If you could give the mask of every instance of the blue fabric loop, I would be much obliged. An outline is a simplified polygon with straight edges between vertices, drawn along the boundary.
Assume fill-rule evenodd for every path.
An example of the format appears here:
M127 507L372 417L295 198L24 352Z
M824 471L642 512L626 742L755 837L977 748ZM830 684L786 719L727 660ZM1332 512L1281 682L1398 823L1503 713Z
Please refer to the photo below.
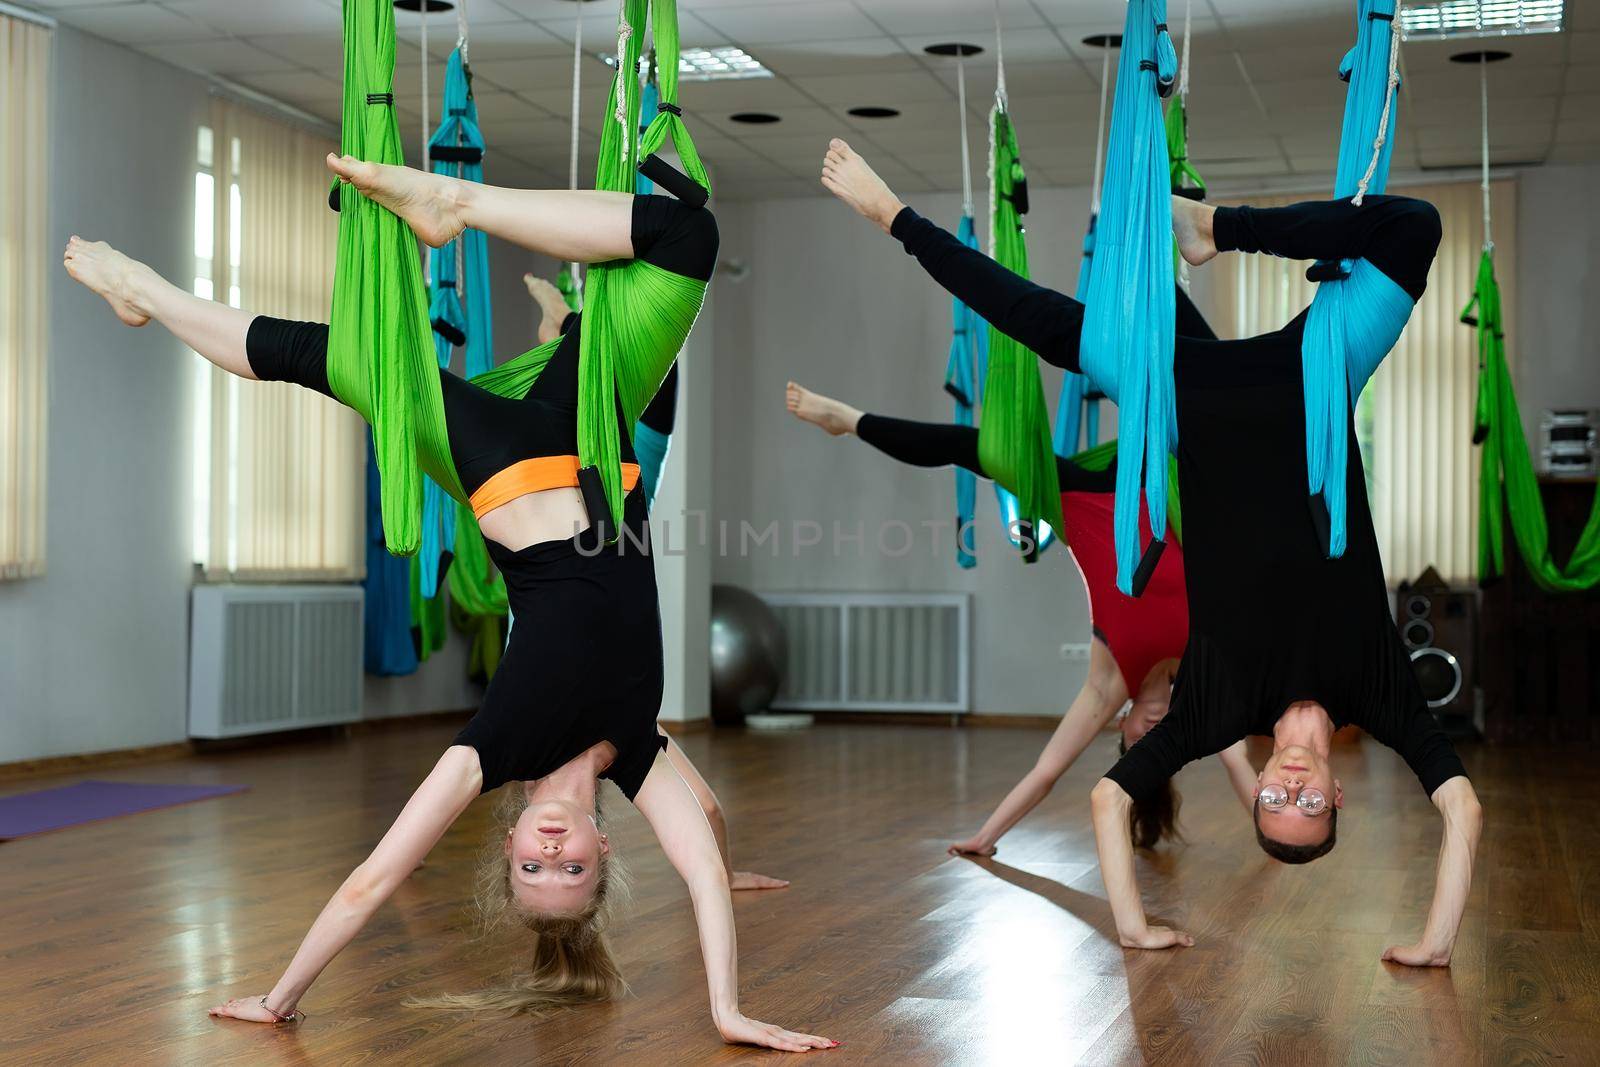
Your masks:
M1177 442L1172 370L1175 323L1169 161L1160 88L1176 80L1177 60L1169 36L1157 28L1166 20L1166 0L1130 0L1118 65L1107 156L1080 349L1081 367L1098 388L1119 405L1118 473L1114 524L1119 590L1131 594L1133 577L1141 557L1139 507L1142 488L1155 537L1166 535L1167 453Z

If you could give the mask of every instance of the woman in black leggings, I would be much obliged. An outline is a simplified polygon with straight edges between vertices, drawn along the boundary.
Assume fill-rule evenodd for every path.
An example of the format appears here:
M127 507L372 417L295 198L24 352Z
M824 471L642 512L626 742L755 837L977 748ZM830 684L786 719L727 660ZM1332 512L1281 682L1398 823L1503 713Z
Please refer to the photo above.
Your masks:
M1344 794L1329 761L1332 732L1352 722L1403 756L1445 820L1438 881L1428 924L1418 943L1390 947L1384 958L1412 965L1448 964L1469 887L1482 812L1460 761L1428 710L1392 620L1352 419L1348 420L1347 547L1342 557L1330 558L1315 499L1309 497L1301 351L1307 315L1303 312L1278 331L1237 341L1191 336L1179 325L1174 365L1190 638L1174 684L1171 712L1123 756L1094 789L1092 801L1101 869L1122 942L1129 947L1162 948L1193 942L1186 933L1146 924L1128 833L1128 810L1188 762L1222 750L1248 734L1272 736L1275 749L1256 781L1253 832L1264 851L1283 862L1305 863L1331 851ZM1365 259L1414 301L1421 297L1441 235L1438 212L1425 201L1370 195L1360 205L1343 199L1266 209L1213 207L1173 197L1173 230L1183 257L1196 267L1224 251L1255 252L1322 261ZM1084 305L1012 274L905 207L848 144L834 140L823 164L822 184L902 243L928 273L993 325L1055 365L1076 371Z
M575 323L524 400L501 397L441 370L441 383L451 456L506 586L517 623L479 711L444 753L376 848L326 904L279 982L265 996L238 998L213 1009L213 1014L268 1023L294 1021L302 995L476 797L505 783L499 832L478 879L481 914L532 936L531 966L504 988L440 999L448 1007L517 1010L616 996L624 987L604 937L616 862L597 818L598 779L608 778L638 807L689 888L699 931L714 1021L724 1039L796 1051L832 1043L748 1018L738 1009L736 952L728 863L689 782L655 723L663 687L661 628L644 505L626 426L621 427L626 498L621 536L606 546L591 527L577 485L578 328ZM595 191L537 191L504 189L329 155L329 169L404 219L426 243L438 247L469 226L563 261L594 262L639 257L692 279L709 280L718 244L713 216L666 198ZM260 317L190 295L106 245L73 238L64 255L69 274L105 298L124 322L138 327L155 318L209 361L247 379L291 381L328 395L328 326Z

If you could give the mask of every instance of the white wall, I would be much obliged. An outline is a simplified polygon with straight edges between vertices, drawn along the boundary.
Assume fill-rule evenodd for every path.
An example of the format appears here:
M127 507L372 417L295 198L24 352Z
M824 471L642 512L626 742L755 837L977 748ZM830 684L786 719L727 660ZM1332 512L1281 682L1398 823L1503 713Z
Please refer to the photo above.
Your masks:
M904 467L855 440L836 440L789 417L783 408L783 385L790 378L873 412L950 422L952 405L941 389L950 335L950 299L896 243L830 197L723 204L719 212L723 262L740 258L750 265L749 278L737 284L721 273L713 322L717 355L714 518L730 523L730 551L714 558L713 578L761 590L967 591L974 593L974 708L989 713L1059 715L1082 681L1085 663L1061 661L1060 645L1089 641L1089 614L1080 576L1066 554L1052 548L1036 565L1024 566L1002 538L991 490L979 487L978 567L963 573L953 561L953 475ZM1037 189L1028 221L1032 277L1069 293L1075 286L1088 190ZM778 519L784 538L777 559L767 550L740 556L738 532L741 519L759 529ZM897 559L880 552L875 532L892 519L910 523L919 538L911 555ZM955 226L960 198L931 194L915 198L912 206L946 227ZM788 536L793 521L818 521L826 532L823 544L796 556ZM867 543L831 551L835 521L848 533L864 522ZM1045 391L1053 409L1060 373L1045 367ZM924 520L944 526L937 553Z
M57 32L53 59L50 228L52 252L37 268L50 273L47 573L40 579L0 584L0 761L170 742L185 737L188 597L191 563L187 526L191 480L188 443L190 358L177 341L160 329L131 330L120 325L101 300L70 281L60 267L59 250L73 233L138 251L158 272L193 276L193 169L196 129L206 114L206 89L199 79L64 27Z
M118 324L102 301L65 277L57 252L71 233L112 242L172 279L191 277L195 131L209 113L205 80L66 26L56 30L52 80L50 254L38 267L51 277L48 427L48 571L41 579L0 583L0 762L169 743L186 738L190 545L190 353L159 326L134 331ZM476 706L480 690L465 679L466 641L453 633L449 644L408 679L368 679L365 712L370 718ZM520 280L523 270L554 270L546 260L491 244L500 354L514 354L530 347L537 318Z
M1595 190L1600 187L1600 165L1532 168L1518 175L1518 262L1516 322L1509 323L1514 347L1508 354L1531 448L1539 448L1539 420L1545 408L1600 407L1600 263L1600 210L1594 206Z

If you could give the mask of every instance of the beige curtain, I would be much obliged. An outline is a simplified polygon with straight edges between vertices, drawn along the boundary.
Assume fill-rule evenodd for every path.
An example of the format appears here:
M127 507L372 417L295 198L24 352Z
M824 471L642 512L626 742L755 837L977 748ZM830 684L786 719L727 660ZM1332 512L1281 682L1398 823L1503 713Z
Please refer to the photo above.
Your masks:
M47 282L55 265L47 245L47 174L49 150L47 135L51 31L39 26L0 14L0 580L40 576L45 570L47 343Z
M200 563L207 578L250 581L355 580L364 575L365 428L359 417L333 400L291 384L247 382L210 367L209 380L209 472L202 495L210 520ZM338 150L333 141L219 98L212 110L216 217L212 275L217 299L227 301L231 286L237 286L239 307L277 317L328 322L337 246L337 216L327 208L326 152ZM237 204L229 191L237 183Z
M1434 565L1447 581L1470 581L1476 564L1478 450L1471 446L1477 374L1475 334L1459 322L1459 313L1471 295L1483 242L1482 191L1477 182L1400 187L1392 191L1431 201L1440 211L1444 237L1425 292L1397 346L1372 377L1357 406L1357 427L1367 468L1371 508L1387 575L1392 584L1416 577L1425 566ZM1215 268L1196 271L1196 299L1221 337L1244 337L1276 329L1309 304L1315 287L1304 279L1305 263L1258 255L1223 256ZM1515 351L1515 181L1491 183L1497 269L1505 304L1509 351ZM1275 206L1308 198L1302 195L1253 197L1219 202Z

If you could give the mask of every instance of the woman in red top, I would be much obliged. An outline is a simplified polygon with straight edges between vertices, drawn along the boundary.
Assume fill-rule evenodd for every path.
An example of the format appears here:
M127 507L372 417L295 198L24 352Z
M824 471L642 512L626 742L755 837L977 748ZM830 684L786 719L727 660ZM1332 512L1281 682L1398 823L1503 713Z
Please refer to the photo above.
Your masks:
M1131 705L1121 720L1119 748L1126 751L1167 714L1173 677L1189 636L1182 549L1170 543L1141 598L1128 597L1117 590L1113 532L1115 468L1092 472L1070 459L1058 457L1065 543L1082 576L1089 596L1093 629L1088 677L1037 761L976 834L949 847L952 854L992 856L1001 837L1038 805L1094 738L1131 699ZM866 413L790 382L786 402L790 412L834 435L853 435L903 463L924 467L959 466L986 477L978 458L978 431L972 427L915 422ZM1138 847L1152 847L1164 837L1175 836L1180 797L1169 783L1164 791L1131 811L1133 838ZM1241 742L1218 754L1242 803L1249 808L1255 779ZM1140 514L1145 539L1150 537L1148 515Z

